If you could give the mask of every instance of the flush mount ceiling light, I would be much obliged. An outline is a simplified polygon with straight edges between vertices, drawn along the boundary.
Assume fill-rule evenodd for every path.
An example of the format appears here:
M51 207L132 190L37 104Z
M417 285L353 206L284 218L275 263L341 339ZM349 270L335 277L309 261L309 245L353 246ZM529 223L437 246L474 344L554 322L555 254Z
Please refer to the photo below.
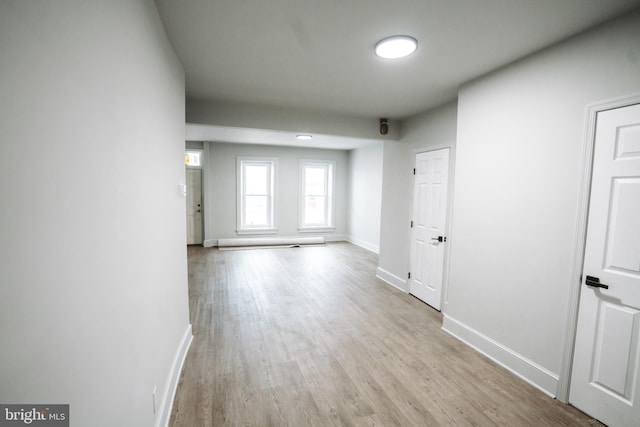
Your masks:
M296 138L300 140L310 140L312 139L312 135L306 134L298 134L300 135L296 135Z
M377 56L387 59L396 59L408 56L415 52L418 44L416 39L410 36L402 35L397 36L393 36L380 40L375 46L375 52Z

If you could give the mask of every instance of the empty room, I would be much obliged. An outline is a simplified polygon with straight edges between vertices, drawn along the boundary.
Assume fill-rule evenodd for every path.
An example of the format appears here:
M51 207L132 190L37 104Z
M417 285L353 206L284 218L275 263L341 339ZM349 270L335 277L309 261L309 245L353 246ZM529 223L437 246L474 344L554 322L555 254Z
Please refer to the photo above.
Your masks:
M102 426L439 426L640 425L640 0L335 1L121 0L4 0L0 2L0 140L2 258L0 272L0 425Z

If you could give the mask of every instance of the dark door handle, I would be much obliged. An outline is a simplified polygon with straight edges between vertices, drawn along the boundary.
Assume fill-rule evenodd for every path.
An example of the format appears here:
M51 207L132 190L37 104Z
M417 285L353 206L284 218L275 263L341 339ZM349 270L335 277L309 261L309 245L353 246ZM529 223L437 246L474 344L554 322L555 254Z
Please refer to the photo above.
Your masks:
M600 284L600 279L598 277L590 276L586 276L585 284L588 286L601 288L608 289L609 287L608 285L601 283Z
M431 240L436 240L440 242L446 242L446 237L440 236L436 237L438 238L431 238Z

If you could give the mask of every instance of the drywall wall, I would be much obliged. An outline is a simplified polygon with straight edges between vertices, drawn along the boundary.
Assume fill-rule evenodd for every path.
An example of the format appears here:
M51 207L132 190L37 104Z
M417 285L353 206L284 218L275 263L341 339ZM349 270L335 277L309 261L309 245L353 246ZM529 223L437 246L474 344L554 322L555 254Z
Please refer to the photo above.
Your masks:
M378 275L388 282L401 289L408 291L406 280L409 266L410 224L412 212L413 176L412 172L415 162L415 154L420 151L449 147L451 163L450 173L453 174L455 158L457 104L453 102L445 105L402 122L399 142L384 142L384 168L382 188L382 203Z
M171 373L190 336L188 305L184 198L179 197L178 184L184 181L184 74L165 36L153 0L92 2L70 0L62 2L34 1L4 1L0 3L0 56L3 62L0 83L0 175L2 246L0 260L0 403L70 404L71 426L152 426L164 416L153 412L152 390L157 386L158 411L168 411L166 395L172 391Z
M348 221L348 227L349 241L377 253L379 252L380 238L380 226L381 196L383 176L383 144L381 143L349 151L349 173L350 177Z
M216 245L216 239L237 237L236 228L237 213L236 184L236 160L238 156L252 156L277 158L276 195L276 218L277 236L322 235L328 240L344 240L347 234L348 220L347 216L349 179L347 151L244 144L214 143L206 143L205 153L207 159L205 179L204 196L209 202L205 204L205 246ZM298 233L299 187L299 159L328 160L336 160L335 183L335 228L334 232Z
M640 88L640 12L635 12L566 41L461 87L459 95L456 167L449 289L444 326L492 356L551 394L555 394L561 359L569 289L572 285L570 276L574 257L573 248L577 215L581 157L585 128L585 108L587 104L637 92Z
M317 111L270 106L265 107L217 101L188 99L186 106L187 123L196 124L204 124L234 127L323 134L379 140L397 140L399 126L396 120L389 119L389 131L387 135L381 135L379 131L379 120L375 118L363 118Z

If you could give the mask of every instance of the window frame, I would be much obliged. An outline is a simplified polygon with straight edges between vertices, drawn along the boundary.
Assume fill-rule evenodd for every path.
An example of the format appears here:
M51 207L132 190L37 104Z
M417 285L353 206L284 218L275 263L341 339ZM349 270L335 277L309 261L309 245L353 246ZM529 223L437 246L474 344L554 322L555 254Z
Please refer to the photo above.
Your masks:
M299 217L298 232L310 232L335 231L335 193L336 171L336 160L300 159L299 166ZM314 167L324 167L327 172L325 176L325 195L326 199L325 212L325 220L324 224L307 224L304 222L305 216L305 200L306 196L305 189L305 171L307 166Z
M277 233L276 218L276 196L275 191L277 187L277 158L237 156L237 189L236 193L237 203L236 233L239 235L258 234L273 234ZM245 167L248 165L265 165L268 167L269 181L267 184L267 224L256 226L250 226L245 223L245 207L246 203L245 184Z

